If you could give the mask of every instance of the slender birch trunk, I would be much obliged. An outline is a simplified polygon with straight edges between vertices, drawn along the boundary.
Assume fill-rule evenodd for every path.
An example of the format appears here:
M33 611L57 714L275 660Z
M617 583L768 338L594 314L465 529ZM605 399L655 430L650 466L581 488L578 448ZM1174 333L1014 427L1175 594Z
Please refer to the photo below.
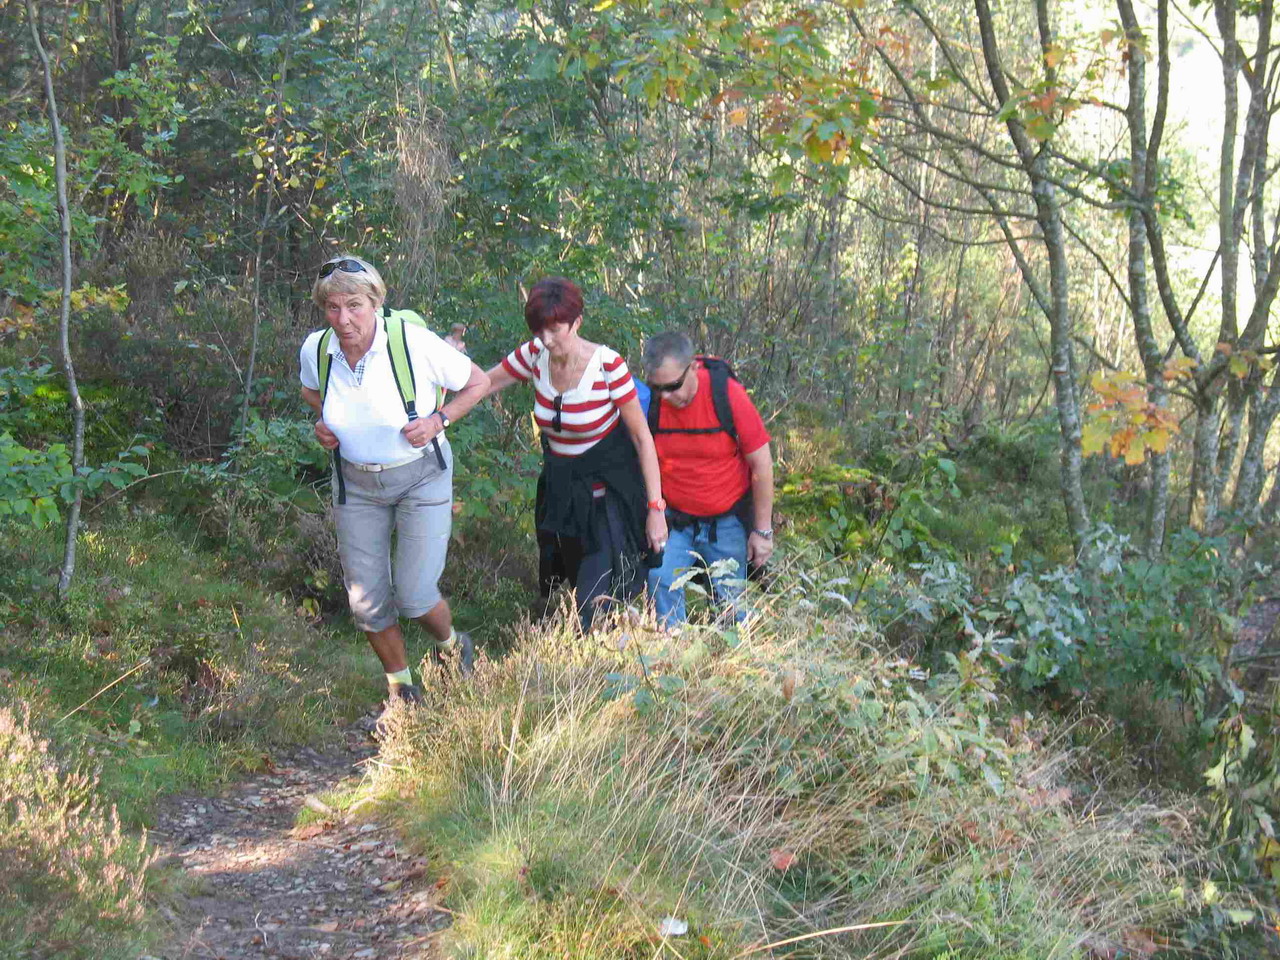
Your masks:
M1280 365L1272 374L1271 380L1265 391L1258 391L1250 405L1248 437L1242 458L1232 505L1236 512L1253 522L1259 520L1259 500L1266 477L1264 459L1267 440L1276 418L1280 411Z
M85 413L83 401L79 393L69 341L69 321L72 285L71 224L67 193L66 152L58 111L50 62L40 36L38 17L33 0L26 0L26 9L33 42L42 66L45 95L54 143L56 192L60 231L62 267L59 331L59 345L73 417L72 472L76 476L84 462L84 435ZM64 553L57 588L58 598L65 601L74 573L82 490L77 483L67 519Z
M1128 286L1136 343L1142 362L1151 402L1163 406L1168 402L1163 378L1164 354L1154 335L1148 277L1148 247L1143 206L1154 204L1154 185L1150 176L1155 164L1147 162L1149 147L1146 116L1146 68L1147 58L1145 38L1130 0L1117 0L1117 6L1126 35L1130 57L1128 76L1129 96L1126 114L1129 129L1131 186L1135 199L1128 211ZM1148 555L1154 557L1162 553L1168 505L1170 460L1167 453L1152 454L1150 466L1152 482L1147 504L1145 546Z
M1075 380L1075 364L1069 296L1069 271L1060 200L1049 176L1047 152L1029 136L1016 114L1006 119L1006 127L1030 186L1049 268L1049 288L1043 306L1050 325L1050 363L1060 435L1060 485L1072 539L1078 555L1085 553L1090 522L1083 491L1080 407ZM1010 102L1011 94L999 51L989 0L974 0L985 66L993 90L1001 105ZM1053 40L1046 0L1036 0L1035 7L1042 51L1048 52ZM1054 68L1045 64L1046 79L1052 83L1057 76Z

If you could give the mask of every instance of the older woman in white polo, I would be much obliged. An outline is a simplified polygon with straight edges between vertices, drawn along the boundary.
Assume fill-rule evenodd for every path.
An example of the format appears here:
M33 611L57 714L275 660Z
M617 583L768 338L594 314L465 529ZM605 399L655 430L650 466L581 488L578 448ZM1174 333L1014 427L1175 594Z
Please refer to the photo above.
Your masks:
M411 675L399 619L402 615L419 621L465 673L470 670L473 655L469 638L453 629L451 612L437 585L445 562L452 517L452 456L445 430L487 393L489 378L472 362L426 328L383 316L386 286L377 269L360 257L340 256L323 264L311 293L334 334L320 329L307 337L300 352L302 396L318 415L314 432L324 448L335 451L334 504L339 551L352 616L383 664L392 697L416 703L422 696ZM407 404L394 359L396 351L408 368L417 399ZM442 407L436 407L441 388L457 392Z

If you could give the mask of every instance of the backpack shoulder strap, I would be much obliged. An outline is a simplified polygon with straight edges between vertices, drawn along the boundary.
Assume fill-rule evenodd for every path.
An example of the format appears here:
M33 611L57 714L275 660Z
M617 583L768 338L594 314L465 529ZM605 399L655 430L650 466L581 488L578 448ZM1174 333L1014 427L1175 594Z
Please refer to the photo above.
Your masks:
M317 354L317 371L319 383L319 391L321 396L322 410L327 393L332 363L332 357L329 352L329 346L332 341L333 329L329 328L324 331L318 341Z
M406 309L400 309L392 310L384 305L383 310L385 318L400 322L402 327L417 326L430 332L430 327L424 317L415 311ZM435 409L439 409L444 403L447 392L445 388L437 384L435 395ZM407 333L402 337L407 359ZM412 373L412 366L411 362L407 364Z
M410 422L419 418L416 406L416 381L407 341L407 328L409 322L401 311L392 311L384 305L383 318L388 340L388 349L395 381ZM441 471L446 470L446 463L438 436L431 442ZM436 409L442 404L443 390L437 386Z
M730 365L722 359L711 357L701 357L701 362L708 371L710 378L713 404L722 429L733 439L738 440L733 413L728 394L728 382L730 378L736 379Z
M383 323L386 330L389 355L397 388L410 421L417 419L416 402L416 387L412 363L408 348L404 319L388 308L384 307Z
M651 391L647 414L647 419L649 430L652 435L656 436L659 431L659 420L662 394L657 391Z

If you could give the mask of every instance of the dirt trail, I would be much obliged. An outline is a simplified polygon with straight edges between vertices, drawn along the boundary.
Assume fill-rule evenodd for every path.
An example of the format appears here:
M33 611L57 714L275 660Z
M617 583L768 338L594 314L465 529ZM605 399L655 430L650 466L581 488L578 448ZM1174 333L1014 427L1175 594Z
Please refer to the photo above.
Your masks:
M362 765L376 753L366 734L353 727L343 745L324 752L302 748L276 758L274 769L235 785L218 797L181 797L163 802L152 837L164 859L185 870L192 889L173 918L175 934L162 959L324 958L328 960L400 960L435 958L434 937L451 919L437 904L437 891L426 876L425 864L402 853L390 828L380 822L345 822L341 815L326 809L317 796L362 773ZM324 821L295 830L296 816L305 804L326 815Z

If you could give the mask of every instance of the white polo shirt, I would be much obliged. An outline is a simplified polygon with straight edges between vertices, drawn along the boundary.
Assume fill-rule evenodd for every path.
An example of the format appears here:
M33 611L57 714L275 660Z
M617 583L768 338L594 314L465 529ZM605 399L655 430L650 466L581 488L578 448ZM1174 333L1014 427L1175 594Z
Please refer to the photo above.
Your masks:
M337 335L332 336L327 352L333 357L322 418L339 439L341 456L349 461L365 463L392 463L425 453L423 448L414 448L400 431L409 422L393 374L384 323L379 317L373 342L363 361L364 369L360 384L346 364ZM420 326L405 324L407 344L414 375L419 417L425 417L435 409L437 385L456 391L464 388L471 375L471 360L444 342L440 337ZM300 380L304 387L319 391L317 353L323 330L308 335L300 351Z

